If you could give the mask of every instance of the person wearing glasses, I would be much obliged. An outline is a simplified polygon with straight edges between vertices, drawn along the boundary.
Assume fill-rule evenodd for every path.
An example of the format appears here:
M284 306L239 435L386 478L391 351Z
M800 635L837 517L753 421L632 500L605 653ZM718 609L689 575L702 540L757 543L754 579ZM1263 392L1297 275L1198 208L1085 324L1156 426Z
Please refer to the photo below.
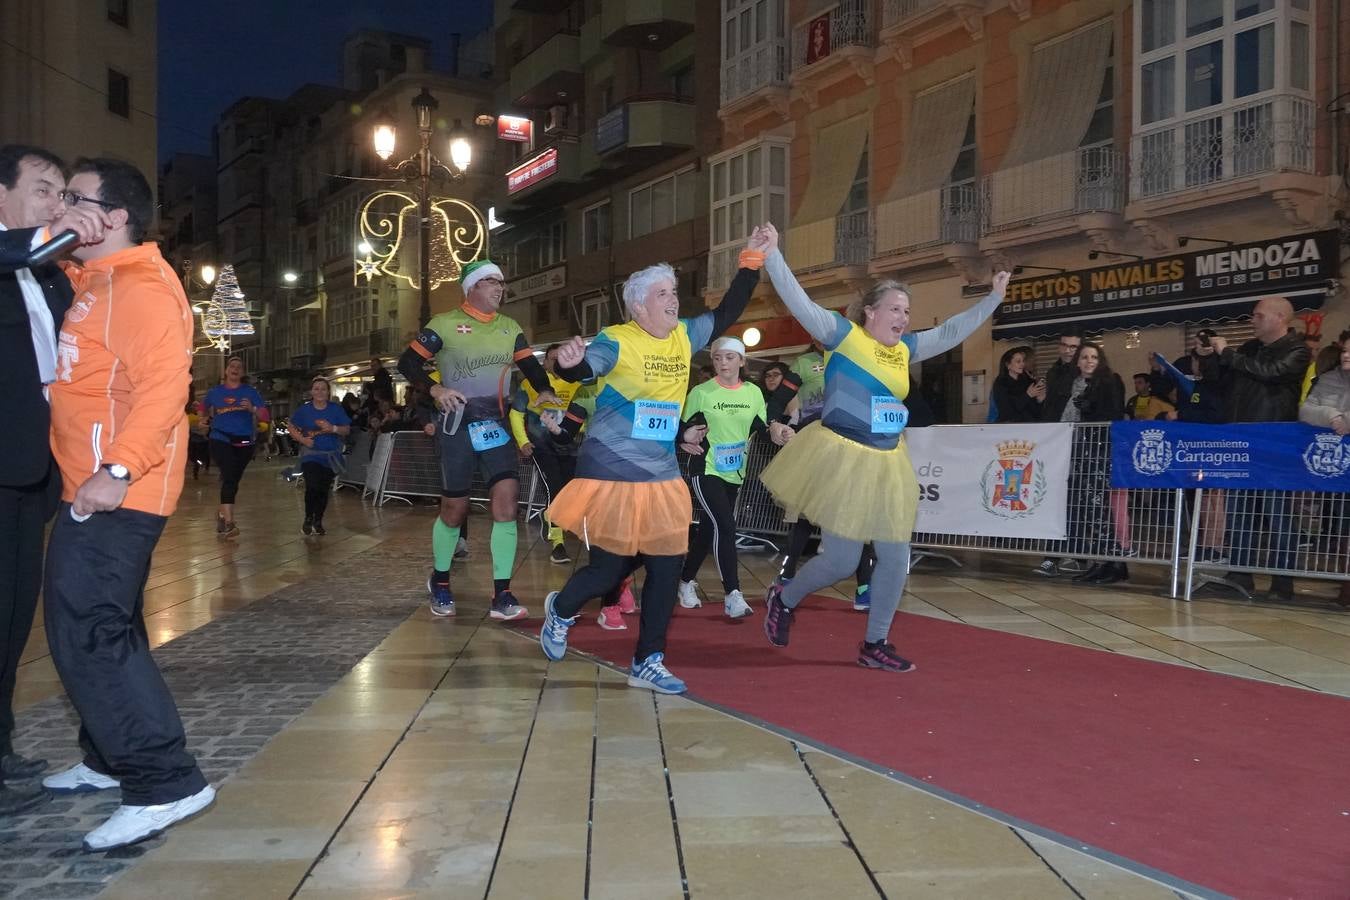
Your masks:
M143 618L144 591L153 551L179 499L184 482L188 437L183 398L189 388L194 318L178 276L153 242L143 242L154 217L154 196L144 176L129 164L109 158L78 162L65 197L68 205L96 205L107 210L111 225L101 240L82 245L72 252L82 266L68 270L77 296L61 327L55 378L51 386L52 447L63 478L62 503L49 539L44 590L46 636L55 668L80 719L81 762L42 781L50 791L76 792L121 788L120 804L106 821L83 838L86 851L104 851L135 843L209 807L215 795L187 748L184 729L172 696L152 656Z
M15 753L12 741L15 728L12 706L18 664L31 630L41 583L44 530L59 497L60 479L51 457L49 386L55 378L59 327L74 295L69 281L54 262L31 268L17 263L59 231L74 229L87 241L96 240L109 223L100 207L75 209L60 202L67 178L63 161L44 149L23 145L0 146L0 254L17 262L0 272L0 391L6 398L5 466L0 467L0 820L39 805L50 796L34 780L47 768L45 760L27 759Z
M1083 337L1080 331L1070 330L1059 335L1057 347L1057 359L1044 374L1034 384L1029 396L1040 403L1040 421L1045 422L1059 422L1072 394L1074 382L1079 375L1076 361L1079 349L1083 343ZM1066 558L1057 561L1047 556L1033 572L1043 577L1058 577L1062 572L1081 572L1082 567L1077 560Z
M505 293L503 270L487 259L465 265L460 278L466 301L457 309L433 317L403 352L397 366L411 384L425 386L441 412L436 431L442 475L442 498L432 537L434 568L428 583L431 613L440 617L456 614L448 577L461 528L468 514L470 487L475 466L479 468L488 487L493 523L490 540L494 585L490 616L498 620L521 619L529 614L509 590L517 546L518 459L508 423L511 368L517 368L537 393L536 406L557 408L563 405L552 389L546 371L534 355L518 323L498 312ZM439 383L435 383L425 368L432 360L439 372Z

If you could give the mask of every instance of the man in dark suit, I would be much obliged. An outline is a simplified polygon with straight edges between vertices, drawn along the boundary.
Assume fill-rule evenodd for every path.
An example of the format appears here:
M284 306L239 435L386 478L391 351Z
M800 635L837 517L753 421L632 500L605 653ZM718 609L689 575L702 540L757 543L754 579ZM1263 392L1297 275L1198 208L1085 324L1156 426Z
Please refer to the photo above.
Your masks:
M11 260L0 268L0 397L5 397L7 426L4 461L0 466L0 819L43 803L48 795L34 779L46 768L45 760L28 760L13 752L13 701L18 663L31 629L42 576L44 526L60 498L60 479L52 460L49 439L50 413L45 386L54 380L59 329L73 296L69 280L54 262L31 268L19 267L12 261L60 231L71 227L88 240L100 235L107 216L100 211L68 210L62 200L66 181L62 160L43 149L19 145L0 146L0 261Z

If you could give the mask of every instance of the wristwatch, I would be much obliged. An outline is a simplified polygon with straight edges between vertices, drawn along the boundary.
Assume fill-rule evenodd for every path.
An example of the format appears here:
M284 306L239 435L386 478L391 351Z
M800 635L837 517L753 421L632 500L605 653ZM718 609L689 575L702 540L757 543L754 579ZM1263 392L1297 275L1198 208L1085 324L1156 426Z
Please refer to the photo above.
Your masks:
M131 479L130 471L126 466L115 463L101 465L101 468L105 470L115 479L129 482Z

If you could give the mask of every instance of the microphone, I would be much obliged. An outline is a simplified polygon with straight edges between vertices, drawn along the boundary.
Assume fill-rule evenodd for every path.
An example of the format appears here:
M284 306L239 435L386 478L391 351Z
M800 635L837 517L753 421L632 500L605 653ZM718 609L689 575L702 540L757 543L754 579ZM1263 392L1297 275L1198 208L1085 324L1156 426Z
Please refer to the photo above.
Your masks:
M33 250L27 257L25 265L31 268L41 265L53 259L80 242L80 236L73 230L66 230Z

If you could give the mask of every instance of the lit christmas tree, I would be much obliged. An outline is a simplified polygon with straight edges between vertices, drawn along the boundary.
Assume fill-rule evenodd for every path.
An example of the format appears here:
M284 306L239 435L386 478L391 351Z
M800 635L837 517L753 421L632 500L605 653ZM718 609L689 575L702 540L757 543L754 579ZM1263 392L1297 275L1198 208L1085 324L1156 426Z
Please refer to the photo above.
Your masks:
M240 288L232 265L225 265L219 272L210 304L203 318L203 331L213 339L228 335L248 335L254 332L244 294Z

